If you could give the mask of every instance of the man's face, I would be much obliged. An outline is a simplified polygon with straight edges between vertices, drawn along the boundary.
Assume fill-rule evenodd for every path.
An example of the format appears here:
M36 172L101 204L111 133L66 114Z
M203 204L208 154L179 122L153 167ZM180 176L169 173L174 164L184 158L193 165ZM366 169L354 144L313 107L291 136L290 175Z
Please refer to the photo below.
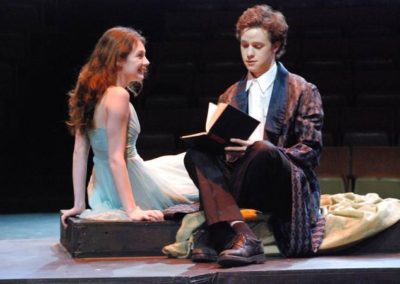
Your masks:
M267 31L262 28L257 27L255 28L250 28L246 29L242 32L240 42L242 59L248 71L256 78L268 71L271 66L275 61L275 56L278 49L280 45L276 44L272 45Z

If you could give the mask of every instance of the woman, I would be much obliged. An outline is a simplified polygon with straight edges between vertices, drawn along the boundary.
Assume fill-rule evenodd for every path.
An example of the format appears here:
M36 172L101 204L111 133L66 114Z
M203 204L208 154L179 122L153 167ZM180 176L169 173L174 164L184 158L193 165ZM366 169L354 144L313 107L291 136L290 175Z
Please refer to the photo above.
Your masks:
M87 161L90 145L94 153L94 169L96 174L92 176L88 189L89 195L89 205L94 213L123 209L128 219L137 221L141 220L154 221L163 220L163 215L160 210L179 203L190 203L198 198L197 190L184 169L183 162L183 155L161 157L152 161L144 162L137 153L136 142L140 129L138 118L134 108L129 101L129 94L126 88L132 81L143 82L150 62L146 59L145 40L138 32L130 28L120 27L114 27L105 32L98 42L86 65L82 68L75 88L70 94L69 104L70 108L68 125L75 136L75 142L73 156L73 172L74 206L62 214L62 221L65 227L67 218L85 212L85 189Z

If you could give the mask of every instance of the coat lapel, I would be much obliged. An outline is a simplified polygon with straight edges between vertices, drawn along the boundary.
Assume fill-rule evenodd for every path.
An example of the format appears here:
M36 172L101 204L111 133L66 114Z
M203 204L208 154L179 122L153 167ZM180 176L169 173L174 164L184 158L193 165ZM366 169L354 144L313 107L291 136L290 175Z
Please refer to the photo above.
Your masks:
M235 107L243 112L248 113L248 94L245 89L247 80L246 81L246 77L240 81L239 82L237 89L236 95L234 96L232 101L231 104Z
M287 104L288 96L287 87L288 72L285 68L281 63L277 62L277 73L273 88L269 107L265 125L265 130L268 138L272 143L276 144L278 139L282 132L282 128L283 126L286 113Z

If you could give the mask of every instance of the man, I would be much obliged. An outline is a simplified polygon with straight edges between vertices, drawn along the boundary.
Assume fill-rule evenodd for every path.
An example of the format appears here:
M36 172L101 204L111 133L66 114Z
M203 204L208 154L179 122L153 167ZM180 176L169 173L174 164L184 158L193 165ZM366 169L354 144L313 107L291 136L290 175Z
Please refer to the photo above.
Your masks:
M284 52L288 27L283 15L266 5L257 5L245 11L240 17L236 25L236 35L239 40L243 62L248 71L247 76L227 89L220 97L218 101L228 103L262 122L247 141L231 138L232 146L225 147L225 155L216 155L192 149L188 151L185 157L185 166L200 192L201 207L204 211L207 223L207 227L203 235L209 234L210 238L202 237L192 253L192 260L200 262L217 260L221 266L234 266L265 262L265 257L261 242L243 220L239 208L253 208L272 215L270 221L278 247L284 256L305 256L316 252L323 238L325 221L319 213L320 186L312 169L318 164L322 146L322 137L321 132L323 117L321 98L317 88L300 77L287 71L282 64L276 61ZM230 234L234 235L233 239L227 238Z

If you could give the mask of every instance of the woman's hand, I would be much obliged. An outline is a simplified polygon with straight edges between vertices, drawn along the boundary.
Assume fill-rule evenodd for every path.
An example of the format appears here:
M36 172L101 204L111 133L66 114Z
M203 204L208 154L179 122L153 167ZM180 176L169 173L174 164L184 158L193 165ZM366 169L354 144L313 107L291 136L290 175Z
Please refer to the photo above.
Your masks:
M61 221L64 228L67 228L67 223L66 221L68 217L75 216L81 214L85 209L86 208L82 208L74 207L70 209L63 212L61 217Z
M164 220L164 216L162 212L158 210L143 210L138 206L135 207L135 208L127 213L129 218L133 221L162 221Z

